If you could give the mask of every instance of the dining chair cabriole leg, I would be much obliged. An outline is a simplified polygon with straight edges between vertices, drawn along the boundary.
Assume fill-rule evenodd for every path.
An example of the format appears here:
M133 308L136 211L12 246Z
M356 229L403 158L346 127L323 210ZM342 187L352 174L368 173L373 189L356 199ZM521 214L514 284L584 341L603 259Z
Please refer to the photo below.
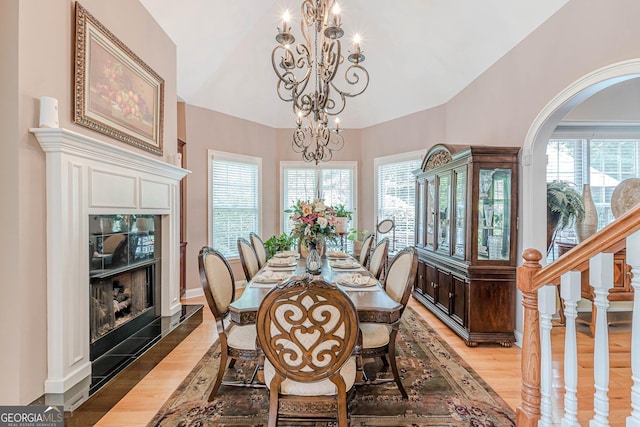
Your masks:
M228 358L227 352L223 350L220 356L220 362L215 382L212 390L209 395L208 400L209 402L213 401L221 384L226 370L226 366ZM221 343L221 348L224 349L227 347L226 342L226 336L219 336ZM232 358L232 362L236 361Z
M389 357L392 371L395 382L400 392L403 397L403 399L407 400L408 396L402 384L397 365L396 354L396 338L398 330L396 325L393 329L390 335L389 350Z
M235 282L231 268L228 262L220 252L210 247L203 247L199 254L198 261L201 284L206 301L214 318L220 346L220 356L218 372L208 399L210 402L214 399L221 385L228 385L246 387L265 387L265 385L254 383L255 375L248 381L223 381L224 375L228 368L233 368L237 359L258 361L259 355L256 346L256 328L252 325L225 327L226 320L229 314L229 304L235 300Z

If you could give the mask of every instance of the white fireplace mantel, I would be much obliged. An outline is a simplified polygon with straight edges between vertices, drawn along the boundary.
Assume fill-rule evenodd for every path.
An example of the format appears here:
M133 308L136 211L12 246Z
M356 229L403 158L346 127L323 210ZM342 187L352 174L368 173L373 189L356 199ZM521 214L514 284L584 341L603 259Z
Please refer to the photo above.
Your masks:
M45 393L64 393L91 375L89 320L89 272L88 253L89 231L88 221L91 214L150 214L162 216L162 223L160 275L161 283L161 316L171 316L181 309L179 298L179 215L180 209L179 182L189 172L166 162L132 151L62 128L30 128L46 154L47 260L47 306L48 376L45 382Z

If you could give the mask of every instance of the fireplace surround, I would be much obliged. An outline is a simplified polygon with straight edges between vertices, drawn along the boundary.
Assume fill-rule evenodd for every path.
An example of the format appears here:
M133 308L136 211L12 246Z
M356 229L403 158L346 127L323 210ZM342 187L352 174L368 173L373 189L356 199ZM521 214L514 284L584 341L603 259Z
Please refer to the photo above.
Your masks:
M157 309L161 316L173 316L182 310L179 298L179 182L189 172L164 161L159 158L126 149L62 128L32 128L33 132L46 156L47 255L47 378L44 385L45 393L66 393L91 380L90 344L91 340L89 307L90 295L90 271L91 261L87 262L87 244L90 240L89 223L92 216L127 215L150 215L156 218L162 232L162 238L154 243L163 253L155 265L160 285L157 294L159 305Z

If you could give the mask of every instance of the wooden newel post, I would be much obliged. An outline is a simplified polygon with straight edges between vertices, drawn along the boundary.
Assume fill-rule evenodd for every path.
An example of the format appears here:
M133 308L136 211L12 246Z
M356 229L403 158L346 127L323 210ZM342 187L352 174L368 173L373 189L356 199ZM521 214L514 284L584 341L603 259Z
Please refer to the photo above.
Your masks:
M523 294L522 304L524 308L524 320L521 365L522 384L521 389L521 406L517 408L517 427L536 427L540 418L541 392L540 388L541 380L540 371L541 351L538 303L538 293L532 277L543 268L540 263L543 255L536 249L526 249L522 256L526 263L517 268L517 287Z

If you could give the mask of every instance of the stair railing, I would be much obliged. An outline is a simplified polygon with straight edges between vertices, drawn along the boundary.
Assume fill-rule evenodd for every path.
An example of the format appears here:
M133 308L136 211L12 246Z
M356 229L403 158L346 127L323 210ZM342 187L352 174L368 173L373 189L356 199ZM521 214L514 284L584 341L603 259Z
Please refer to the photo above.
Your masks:
M590 427L608 426L609 401L607 396L609 377L608 325L606 316L597 316L597 312L606 313L608 306L608 291L613 285L613 254L626 247L626 262L631 268L634 296L631 333L631 412L626 421L626 427L640 427L640 204L598 232L581 243L552 263L543 268L540 263L543 255L536 249L526 249L523 254L524 264L517 269L517 285L522 294L524 313L521 368L522 372L521 406L517 408L517 427L547 427L555 424L551 398L552 389L551 318L556 311L556 286L560 285L566 323L564 358L564 408L560 422L562 426L579 426L577 418L578 398L576 391L577 385L577 351L576 330L577 304L581 296L581 271L589 268L590 285L594 288L595 331L594 340L594 418L589 422Z

